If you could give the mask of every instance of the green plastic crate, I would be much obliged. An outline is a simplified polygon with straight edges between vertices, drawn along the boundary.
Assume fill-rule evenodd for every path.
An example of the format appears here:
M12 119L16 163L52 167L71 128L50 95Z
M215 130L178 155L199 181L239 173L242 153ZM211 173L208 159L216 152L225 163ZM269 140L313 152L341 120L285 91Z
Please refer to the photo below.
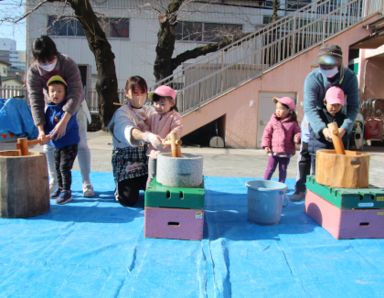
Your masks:
M145 192L145 207L173 208L196 209L204 209L204 200L205 192L203 183L200 187L187 188L183 187L172 187L163 185L157 182L155 178L153 180Z
M334 188L317 183L314 176L307 176L306 182L306 186L308 190L310 190L335 206L344 209L379 209L384 208L384 189L373 186L366 188Z

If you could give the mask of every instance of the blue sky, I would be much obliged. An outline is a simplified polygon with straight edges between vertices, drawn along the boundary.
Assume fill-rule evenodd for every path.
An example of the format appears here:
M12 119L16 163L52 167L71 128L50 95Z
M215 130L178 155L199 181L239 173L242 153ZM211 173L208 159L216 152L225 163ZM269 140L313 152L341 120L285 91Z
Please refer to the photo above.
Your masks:
M19 16L23 14L24 9L22 5L24 1L18 0L0 0L0 38L8 38L16 40L16 44L17 50L25 50L26 44L25 19L17 24L15 24L8 22L2 22L6 18L14 18Z

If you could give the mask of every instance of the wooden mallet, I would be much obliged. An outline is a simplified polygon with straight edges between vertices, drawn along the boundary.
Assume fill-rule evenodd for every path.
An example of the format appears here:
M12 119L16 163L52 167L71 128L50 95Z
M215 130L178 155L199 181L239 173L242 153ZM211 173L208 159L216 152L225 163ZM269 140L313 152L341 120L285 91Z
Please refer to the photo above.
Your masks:
M40 141L37 139L33 140L29 140L26 138L18 138L17 140L16 147L19 151L21 156L24 156L29 155L28 147L31 146L38 144L40 144Z
M172 133L171 132L169 141L164 142L164 144L170 144L171 146L171 153L172 157L180 157L182 156L181 151L181 141L178 137L176 133Z

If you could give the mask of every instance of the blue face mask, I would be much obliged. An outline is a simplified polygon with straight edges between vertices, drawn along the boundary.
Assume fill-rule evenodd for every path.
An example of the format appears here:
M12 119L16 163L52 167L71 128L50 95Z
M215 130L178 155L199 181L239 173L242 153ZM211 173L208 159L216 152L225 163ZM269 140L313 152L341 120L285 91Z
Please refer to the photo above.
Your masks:
M334 67L330 69L324 69L320 68L320 72L327 78L332 78L336 75L337 75L339 71L337 66Z

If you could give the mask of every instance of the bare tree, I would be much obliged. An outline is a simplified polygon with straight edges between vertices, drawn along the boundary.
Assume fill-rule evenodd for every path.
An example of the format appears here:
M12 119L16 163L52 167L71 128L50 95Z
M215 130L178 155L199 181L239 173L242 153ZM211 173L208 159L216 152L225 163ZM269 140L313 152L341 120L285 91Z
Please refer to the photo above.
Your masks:
M108 41L104 32L99 23L96 15L89 0L47 0L50 2L57 2L68 3L74 11L76 17L82 25L90 49L95 57L97 72L96 90L99 97L99 112L103 127L107 126L117 106L112 103L119 102L118 97L118 87L114 60L115 56Z
M82 25L90 49L94 55L97 69L97 77L96 88L99 98L99 111L103 129L107 126L113 114L117 107L113 102L119 102L118 95L118 87L114 60L115 56L107 39L106 35L101 26L89 0L41 0L35 8L25 14L20 20L32 13L44 4L48 2L52 3L57 2L68 5L73 9L75 16ZM154 72L156 80L159 80L170 75L182 63L186 61L208 53L216 51L232 42L241 36L231 37L225 35L217 42L213 42L182 53L172 58L175 49L177 17L182 5L193 2L193 0L171 0L168 5L165 12L159 12L159 16L160 28L158 34L158 40L156 48L156 58L154 64Z
M185 61L216 51L222 48L243 36L243 34L241 34L230 36L224 36L220 41L206 44L184 52L173 58L173 55L175 47L177 19L178 13L183 4L189 2L194 2L190 0L172 0L169 4L165 12L159 14L159 18L160 28L158 32L158 39L156 47L156 56L154 64L154 75L157 81L162 79L171 75L175 69Z
M278 11L280 7L280 1L278 0L272 0L272 15L271 22L275 22L278 18Z

